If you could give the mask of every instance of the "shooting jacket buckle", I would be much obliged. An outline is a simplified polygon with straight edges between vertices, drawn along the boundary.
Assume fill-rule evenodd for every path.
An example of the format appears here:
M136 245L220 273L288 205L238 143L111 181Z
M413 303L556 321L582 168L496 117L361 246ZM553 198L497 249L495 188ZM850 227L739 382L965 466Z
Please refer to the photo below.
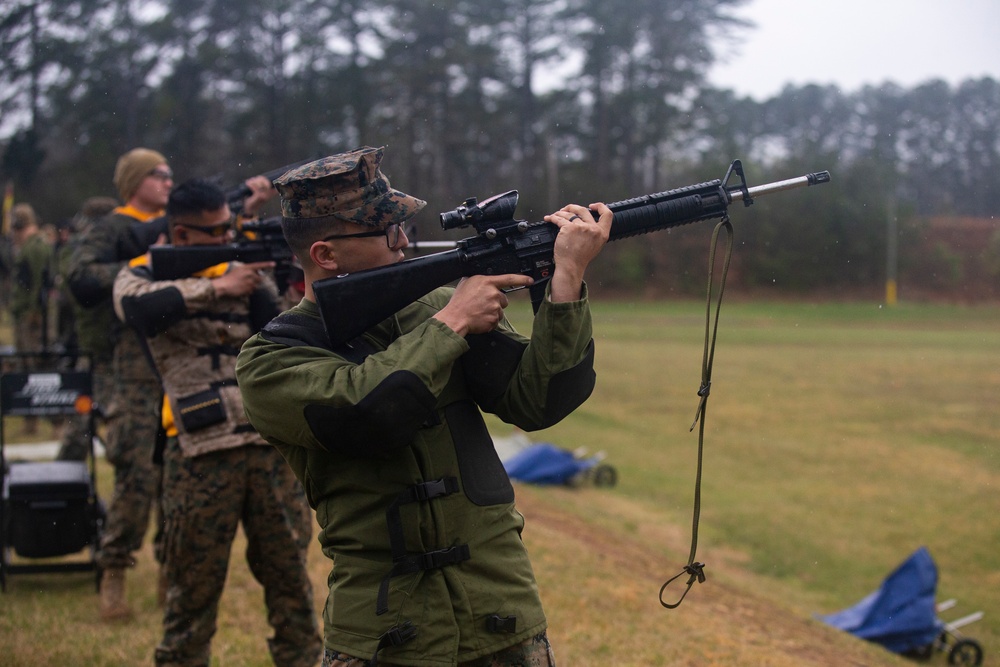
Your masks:
M495 614L488 617L486 621L486 627L489 632L494 633L512 634L516 632L516 616L508 616L502 617Z
M441 568L457 564L471 558L471 553L467 543L443 549L394 559L394 563L390 571L382 580L378 593L376 605L376 615L381 615L388 612L388 597L390 580L394 577L405 574Z
M407 555L400 508L404 505L416 502L425 502L453 494L459 492L459 483L457 478L453 476L414 484L399 495L387 510L386 516L393 562L392 568L382 581L378 593L376 605L376 614L380 615L388 612L388 596L390 579L395 576L424 570L435 569L457 563L470 558L469 546L465 544L411 556Z
M392 627L380 636L379 641L374 654L368 663L372 667L377 667L378 663L378 654L385 648L392 646L399 646L413 639L416 635L417 631L410 621L407 621L400 625L396 625Z
M468 545L463 544L457 546L435 551L428 552L421 554L415 558L419 563L420 569L425 570L435 569L459 563L470 558L470 551Z
M446 477L441 479L422 483L414 485L409 489L410 498L409 502L420 502L455 493L459 490L457 478L453 477Z

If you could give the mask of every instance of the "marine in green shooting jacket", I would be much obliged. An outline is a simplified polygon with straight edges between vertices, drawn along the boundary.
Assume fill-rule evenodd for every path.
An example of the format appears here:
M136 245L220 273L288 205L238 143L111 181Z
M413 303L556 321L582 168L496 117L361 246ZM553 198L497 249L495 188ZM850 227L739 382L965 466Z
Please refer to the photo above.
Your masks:
M490 654L544 631L546 624L531 567L519 535L524 521L514 504L514 493L482 419L480 408L526 430L542 429L562 419L588 397L594 384L590 313L587 300L554 304L545 300L536 316L531 340L516 333L505 320L495 332L463 338L431 316L448 302L451 288L440 288L364 334L351 348L329 349L316 305L306 299L245 343L239 357L237 374L249 420L268 441L277 446L303 483L322 530L319 537L325 554L334 561L325 613L326 647L352 655L372 655L383 636L405 637L408 626L416 632L410 640L383 649L384 661L404 665L450 665Z
M450 666L478 659L517 659L552 665L545 618L531 566L520 535L524 522L514 503L514 492L482 417L484 411L529 432L557 424L588 398L594 386L592 325L583 271L608 238L612 214L602 203L598 222L584 206L570 205L545 218L560 226L554 257L560 257L527 338L517 333L503 316L505 286L528 286L523 275L474 276L456 286L434 289L348 343L330 342L311 286L319 279L400 262L408 239L399 229L425 202L392 188L379 167L384 148L365 147L294 168L274 182L281 196L283 231L305 274L305 296L298 305L275 318L242 346L235 369L247 417L258 432L279 449L302 483L319 524L321 546L332 562L324 620L325 665L372 657L392 665ZM346 312L326 316L356 317Z

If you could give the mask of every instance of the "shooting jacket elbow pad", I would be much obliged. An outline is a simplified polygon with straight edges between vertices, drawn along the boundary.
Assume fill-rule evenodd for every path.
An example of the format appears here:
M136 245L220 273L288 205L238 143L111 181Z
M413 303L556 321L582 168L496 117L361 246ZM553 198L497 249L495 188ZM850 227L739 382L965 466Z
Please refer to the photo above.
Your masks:
M497 332L487 334L467 336L471 348L461 359L465 380L477 402L485 411L493 413L506 388L516 372L526 345ZM554 375L549 379L544 405L536 420L516 424L520 428L531 431L547 428L561 421L586 400L593 391L596 381L594 366L594 344L591 339L581 362Z
M584 357L579 364L554 375L550 380L547 390L544 413L538 429L548 428L559 422L566 417L589 398L596 384L596 374L593 367L594 357L594 344L591 339Z
M323 404L312 404L305 407L304 416L314 436L331 453L354 457L386 457L395 450L407 446L413 439L418 429L434 416L436 399L416 375L407 371L398 371L389 375L371 392L356 404L342 407Z
M164 289L138 296L128 296L121 299L121 307L127 324L134 328L145 337L151 338L165 331L171 326L185 317L187 310L183 296L177 288L169 287Z

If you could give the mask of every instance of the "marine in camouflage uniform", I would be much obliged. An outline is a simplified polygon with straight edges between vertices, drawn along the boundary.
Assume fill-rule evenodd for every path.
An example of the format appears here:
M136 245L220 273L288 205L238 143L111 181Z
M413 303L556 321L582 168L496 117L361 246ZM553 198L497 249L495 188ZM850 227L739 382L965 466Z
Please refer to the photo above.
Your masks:
M112 346L110 370L111 384L110 396L102 411L106 426L106 457L115 469L115 486L109 503L97 562L106 571L135 567L134 554L140 549L160 493L161 467L154 462L154 452L157 440L161 399L160 385L143 353L136 335L113 317L110 298L113 276L133 253L143 254L146 250L132 240L130 230L137 220L127 213L119 210L95 226L73 254L71 280L85 274L88 279L99 279L107 288L107 299L91 307L107 316L99 318L108 324L103 333ZM123 238L126 244L117 261L100 262Z
M154 281L149 265L141 257L118 275L113 291L118 315L142 333L168 398L163 417L169 436L164 454L164 562L167 585L163 638L154 655L158 666L208 665L219 603L224 587L232 543L240 524L248 538L247 561L254 576L264 587L268 618L276 633L267 643L277 667L309 667L316 664L321 645L306 564L311 531L311 515L302 487L278 451L265 442L246 421L234 368L238 349L247 338L278 313L278 295L273 280L260 274L265 265L221 264L183 280ZM229 210L222 191L206 181L190 181L175 188L167 208L175 245L208 245L226 240L204 230L229 226Z
M282 452L305 487L321 527L320 542L332 564L325 612L325 666L354 667L371 664L424 666L553 665L553 656L545 635L547 624L529 559L520 537L524 520L515 507L513 489L494 448L480 411L485 410L528 431L548 427L565 417L588 397L594 385L592 332L583 271L607 240L612 212L602 205L599 224L586 208L572 205L545 219L560 226L554 252L559 261L528 338L517 333L502 315L507 300L500 288L530 283L523 275L474 276L454 287L436 289L346 344L328 339L311 286L315 280L401 261L407 240L397 227L423 207L423 202L391 188L379 168L382 149L364 148L294 169L275 181L282 198L283 230L305 273L305 298L244 344L236 367L249 422Z
M161 390L159 381L143 351L136 333L127 328L115 315L112 300L113 279L129 260L145 254L166 222L161 218L172 181L165 157L155 151L139 148L124 154L116 165L114 181L125 204L95 224L82 236L69 261L68 287L88 315L80 322L81 331L90 330L110 346L110 396L102 408L106 429L106 458L115 468L114 492L108 506L97 562L104 572L101 585L101 616L107 620L124 619L133 615L124 596L124 572L135 565L134 555L141 547L153 511L159 504L161 468L153 459L160 427ZM96 372L103 373L101 356L95 356ZM157 559L162 561L157 540L153 547ZM85 346L87 334L80 335Z
M111 213L119 204L114 198L97 196L86 199L71 224L72 234L57 252L58 274L60 278L60 296L72 310L72 326L78 352L87 357L88 363L76 362L76 369L91 371L92 393L97 409L102 410L109 404L113 385L110 372L112 347L108 333L111 320L109 311L93 308L83 308L71 293L68 282L72 257L81 237L99 220ZM64 432L57 458L64 460L84 460L88 455L94 434L91 429L91 418L81 416L70 418Z
M9 309L11 316L14 338L14 347L19 354L30 355L48 351L48 296L51 283L50 277L53 249L39 228L37 216L30 204L22 203L14 206L11 211L11 228L14 244L13 277ZM41 359L29 357L19 362L17 370L41 370L50 368ZM38 418L34 416L24 416L23 421L25 433L32 434L37 431Z
M40 231L33 209L27 204L18 204L12 210L12 229L15 240L15 255L13 271L14 282L10 302L10 311L13 321L16 349L22 353L43 352L48 341L47 322L48 291L51 285L51 267L53 260L53 249Z

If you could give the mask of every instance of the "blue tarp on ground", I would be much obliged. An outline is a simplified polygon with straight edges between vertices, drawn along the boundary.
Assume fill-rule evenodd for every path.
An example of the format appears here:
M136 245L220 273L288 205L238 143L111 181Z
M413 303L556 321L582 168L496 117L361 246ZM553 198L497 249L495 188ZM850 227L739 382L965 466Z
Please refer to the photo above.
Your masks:
M935 596L938 573L935 563L925 547L921 547L884 580L880 588L853 606L829 615L822 615L817 618L828 624L867 640L877 643L894 652L900 653L929 646L943 629L943 624L936 616Z
M538 484L565 484L575 475L596 466L600 460L596 457L577 460L573 453L549 443L537 443L522 450L504 461L504 466L511 479Z

